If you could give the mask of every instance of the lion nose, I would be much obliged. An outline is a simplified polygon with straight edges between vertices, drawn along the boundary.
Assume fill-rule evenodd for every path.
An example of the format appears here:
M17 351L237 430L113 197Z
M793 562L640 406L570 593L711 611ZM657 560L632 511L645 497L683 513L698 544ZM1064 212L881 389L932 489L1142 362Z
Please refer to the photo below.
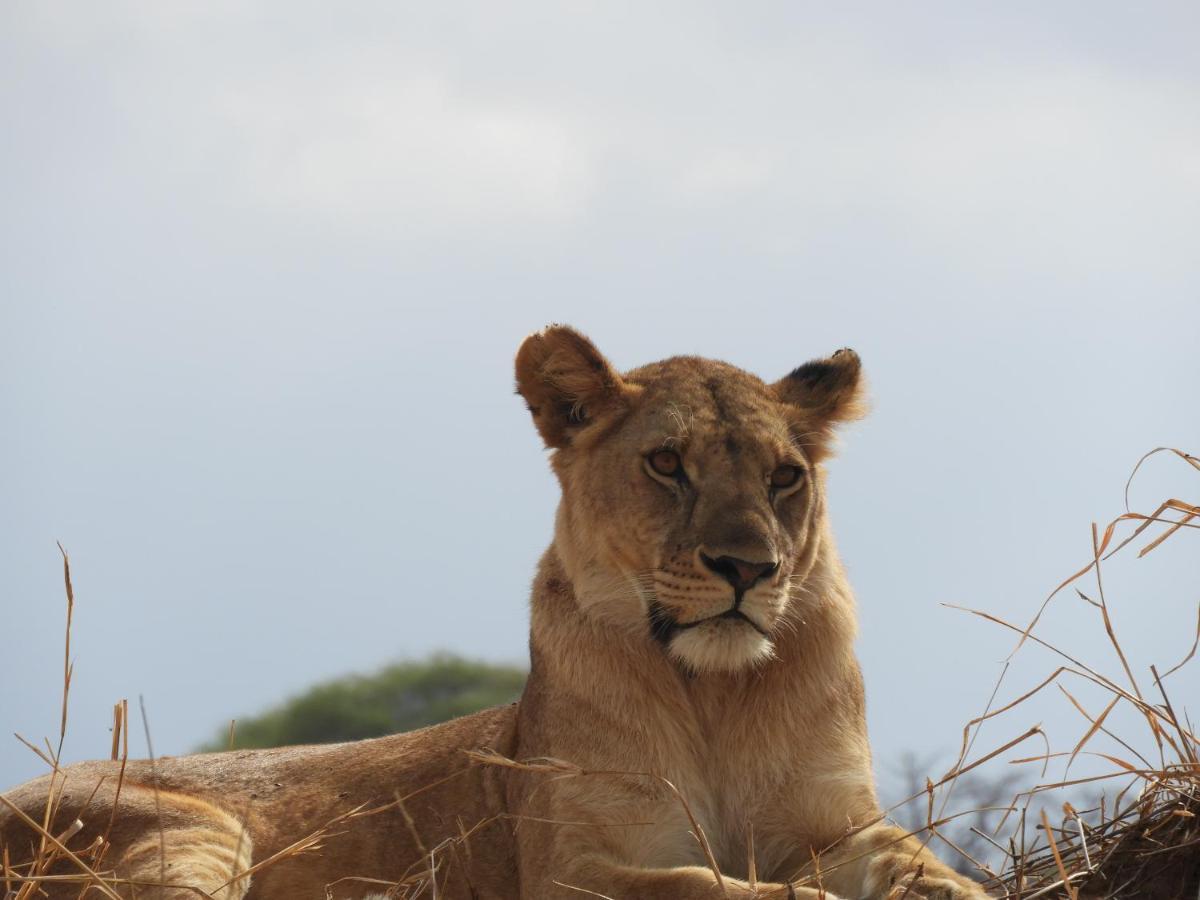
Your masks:
M774 573L778 567L778 562L756 563L729 556L710 557L706 554L700 553L701 559L705 566L728 581L739 594L749 589L759 580Z

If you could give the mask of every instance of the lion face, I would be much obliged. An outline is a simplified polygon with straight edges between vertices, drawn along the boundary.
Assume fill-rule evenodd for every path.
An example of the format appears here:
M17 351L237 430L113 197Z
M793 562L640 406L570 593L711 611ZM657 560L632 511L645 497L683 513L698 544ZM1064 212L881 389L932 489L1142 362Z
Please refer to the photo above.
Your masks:
M770 658L775 636L795 619L820 539L823 510L821 461L828 453L833 425L861 412L858 357L848 350L802 366L774 385L725 363L681 356L618 375L585 337L568 328L555 327L527 338L517 356L517 383L553 456L552 462L563 491L554 541L584 614L652 640L691 672L736 671Z

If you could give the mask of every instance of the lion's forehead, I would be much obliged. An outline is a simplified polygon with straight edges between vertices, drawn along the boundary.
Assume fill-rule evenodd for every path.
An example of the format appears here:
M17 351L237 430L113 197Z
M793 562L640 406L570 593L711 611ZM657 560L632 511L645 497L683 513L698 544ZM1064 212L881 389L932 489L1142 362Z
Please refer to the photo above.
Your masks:
M628 375L627 379L642 387L636 418L647 439L686 448L694 454L769 458L779 452L781 445L788 441L789 427L782 405L761 380L748 373L725 364L685 356L645 367Z

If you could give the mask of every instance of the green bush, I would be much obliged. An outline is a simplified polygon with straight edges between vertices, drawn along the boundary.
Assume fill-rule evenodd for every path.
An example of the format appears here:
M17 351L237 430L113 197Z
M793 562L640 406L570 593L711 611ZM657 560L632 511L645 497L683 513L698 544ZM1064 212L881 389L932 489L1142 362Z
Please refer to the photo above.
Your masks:
M427 660L394 664L371 676L352 675L322 683L257 716L236 721L233 746L239 749L357 740L416 729L518 699L527 675L522 668L469 661L448 655L437 655ZM208 751L230 749L227 730L201 749Z

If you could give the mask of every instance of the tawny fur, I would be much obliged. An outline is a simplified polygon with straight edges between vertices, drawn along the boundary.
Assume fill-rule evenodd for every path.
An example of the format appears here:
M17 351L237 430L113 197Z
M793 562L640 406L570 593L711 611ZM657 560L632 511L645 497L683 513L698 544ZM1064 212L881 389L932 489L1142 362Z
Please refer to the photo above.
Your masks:
M404 896L445 898L577 898L583 891L625 900L762 897L979 900L983 892L882 820L871 774L860 671L853 653L855 607L828 528L823 468L838 424L863 413L858 357L847 350L806 365L772 385L723 363L684 356L619 375L587 339L569 328L553 327L528 338L517 355L517 384L546 443L563 492L553 542L540 563L532 595L531 672L521 702L412 733L348 744L204 755L129 764L103 866L121 880L122 895L151 899L197 895L147 884L191 885L223 899L378 898L388 882L409 879ZM79 817L85 825L68 846L84 849L106 830L117 779L116 763L71 766L52 834ZM361 805L367 814L344 819L313 849L264 866L238 882L230 880ZM15 862L28 855L35 834L0 806L0 839ZM48 782L41 778L6 795L39 820ZM532 765L522 769L472 763L467 751L486 749ZM705 834L720 883L694 833L687 809ZM76 897L80 888L45 883L50 897ZM54 872L79 871L60 859Z

